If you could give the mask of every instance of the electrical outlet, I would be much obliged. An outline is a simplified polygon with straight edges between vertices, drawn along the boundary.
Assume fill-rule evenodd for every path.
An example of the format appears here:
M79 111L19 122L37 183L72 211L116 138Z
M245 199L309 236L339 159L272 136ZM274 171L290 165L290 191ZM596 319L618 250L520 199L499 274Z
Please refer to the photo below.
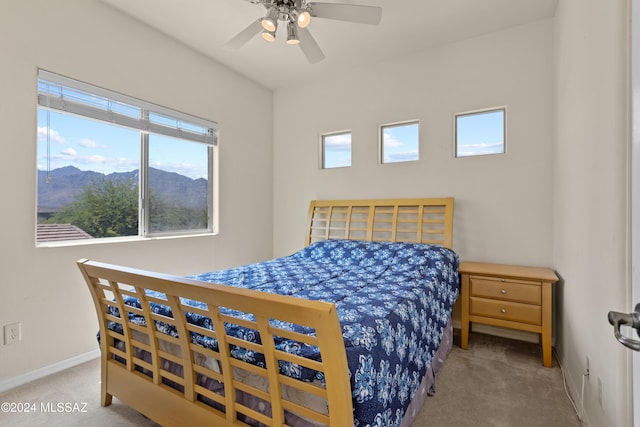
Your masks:
M19 323L15 323L4 325L4 345L9 345L21 341L21 323L17 322Z
M586 359L586 373L587 379L590 383L590 358L587 354Z
M603 406L603 382L599 376L597 382L598 380L597 386L598 386L597 390L597 394L598 402L600 405L600 407L604 409Z

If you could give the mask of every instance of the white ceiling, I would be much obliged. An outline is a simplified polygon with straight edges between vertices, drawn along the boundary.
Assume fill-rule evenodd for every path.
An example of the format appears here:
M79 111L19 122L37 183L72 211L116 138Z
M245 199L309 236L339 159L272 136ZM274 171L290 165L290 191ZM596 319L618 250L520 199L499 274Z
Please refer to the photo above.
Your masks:
M358 4L382 7L382 22L376 26L315 18L308 28L327 57L317 64L309 64L298 46L287 45L284 40L287 32L280 26L275 44L266 42L258 35L238 50L230 50L223 45L255 20L264 16L266 11L265 7L242 0L100 0L105 3L137 19L273 90L288 84L297 84L335 74L345 70L369 66L436 46L553 16L558 0L327 0L327 2Z

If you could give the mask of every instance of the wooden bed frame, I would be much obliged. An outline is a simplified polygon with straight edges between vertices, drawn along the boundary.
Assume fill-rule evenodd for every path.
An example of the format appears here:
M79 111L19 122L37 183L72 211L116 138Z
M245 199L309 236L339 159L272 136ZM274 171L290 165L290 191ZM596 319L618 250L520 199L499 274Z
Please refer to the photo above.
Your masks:
M113 396L163 426L202 425L246 425L237 419L239 413L270 426L285 426L284 411L333 427L353 425L353 410L348 368L341 326L333 304L265 293L96 262L84 259L77 262L92 295L99 321L101 356L101 405L109 406ZM452 248L453 198L432 199L346 200L311 201L305 244L325 239L341 238L374 241L406 241L437 244ZM324 373L326 389L316 384L295 380L280 374L277 361L287 361ZM274 349L274 335L319 347L322 357L321 363ZM283 392L288 386L327 400L328 414L303 406L286 399ZM265 354L266 369L232 358L229 353L230 344ZM262 344L255 344L226 334L224 323L234 324L260 332ZM236 393L254 396L271 406L271 416L264 415L236 401ZM240 382L234 376L237 368L261 376L269 386L266 391ZM312 328L317 332L315 337L279 329L270 322L273 318ZM185 312L200 314L212 320L214 331L185 322ZM217 340L219 351L210 350L191 342L190 332ZM196 379L200 374L223 383L225 391L216 393L199 385ZM245 313L253 313L256 321L249 321L221 313L220 307L235 309ZM177 339L147 326L156 322L171 325L177 332ZM165 317L152 312L150 302L170 306L173 318ZM111 314L110 308L117 308L119 313L133 313L144 318L144 324L132 322L125 316L118 317ZM142 309L125 306L124 296L133 296L140 300ZM176 375L165 368L167 360L182 366L183 375ZM206 310L187 305L181 297L206 303ZM145 294L148 289L164 293L167 300ZM219 369L202 363L203 357L216 361ZM123 335L112 331L108 325L121 324ZM218 404L215 408L200 401L198 395ZM145 360L140 351L148 352Z

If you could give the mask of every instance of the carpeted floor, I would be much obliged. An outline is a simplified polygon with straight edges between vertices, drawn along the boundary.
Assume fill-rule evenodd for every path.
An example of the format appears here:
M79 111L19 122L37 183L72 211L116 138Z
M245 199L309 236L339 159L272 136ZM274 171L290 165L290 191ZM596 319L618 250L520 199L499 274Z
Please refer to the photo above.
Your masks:
M552 369L542 366L542 353L540 345L474 333L470 337L468 350L463 350L455 344L438 378L436 394L428 399L412 427L441 426L470 427L577 427L581 424L571 403L565 392L562 373L555 356Z
M469 350L462 350L455 344L437 381L437 394L428 399L412 427L440 426L471 427L537 427L564 427L581 426L564 388L561 371L555 360L552 368L542 367L541 351L539 345L473 333L470 338ZM8 403L23 413L9 413L0 410L0 426L24 427L47 426L57 427L86 426L154 426L157 425L114 398L111 407L101 407L99 403L100 385L99 361L95 360L0 394L0 403Z

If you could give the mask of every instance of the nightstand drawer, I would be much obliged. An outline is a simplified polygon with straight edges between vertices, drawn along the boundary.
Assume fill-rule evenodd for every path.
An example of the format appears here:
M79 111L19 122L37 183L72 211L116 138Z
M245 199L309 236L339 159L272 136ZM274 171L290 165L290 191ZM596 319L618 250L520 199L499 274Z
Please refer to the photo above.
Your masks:
M514 302L502 301L480 298L470 297L470 314L477 316L490 317L498 319L537 325L541 325L541 306L538 305L524 304Z
M541 304L541 287L539 282L514 281L497 278L470 276L471 296L504 300L539 305Z

